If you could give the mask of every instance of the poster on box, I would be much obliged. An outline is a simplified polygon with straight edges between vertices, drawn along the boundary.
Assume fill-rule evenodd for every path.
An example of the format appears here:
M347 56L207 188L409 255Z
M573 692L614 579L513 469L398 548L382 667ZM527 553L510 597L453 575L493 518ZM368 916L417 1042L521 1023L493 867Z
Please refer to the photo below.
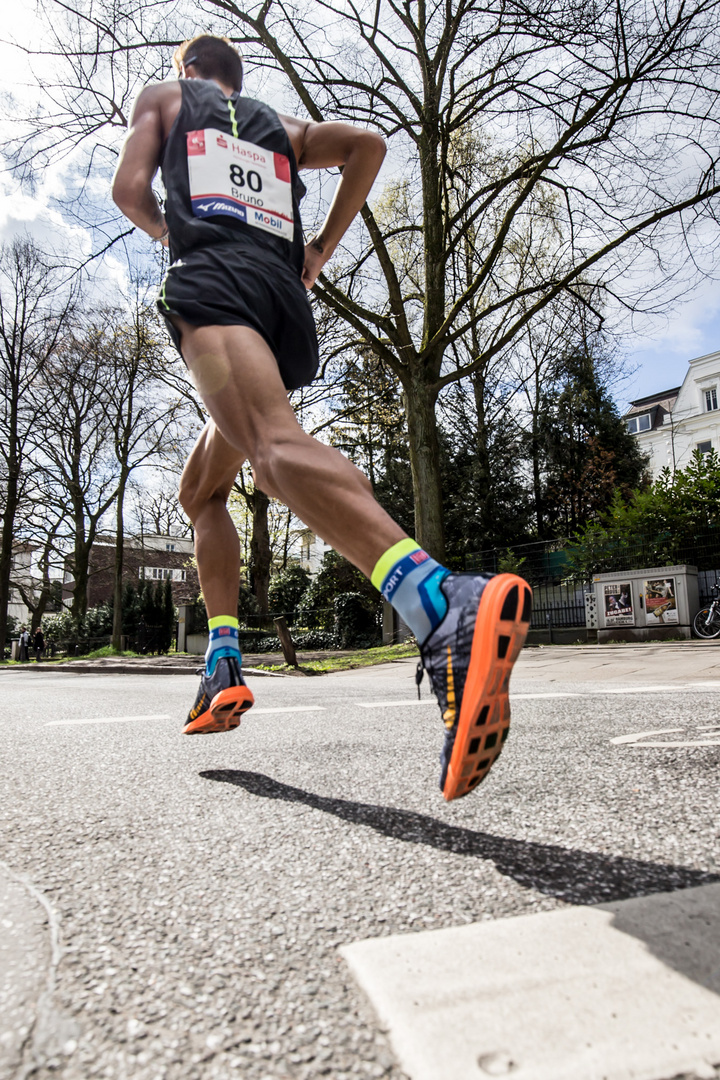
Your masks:
M676 595L676 582L674 577L644 581L646 616L646 625L665 625L679 622Z
M634 625L634 615L630 583L611 583L604 585L604 611L606 627L611 626Z

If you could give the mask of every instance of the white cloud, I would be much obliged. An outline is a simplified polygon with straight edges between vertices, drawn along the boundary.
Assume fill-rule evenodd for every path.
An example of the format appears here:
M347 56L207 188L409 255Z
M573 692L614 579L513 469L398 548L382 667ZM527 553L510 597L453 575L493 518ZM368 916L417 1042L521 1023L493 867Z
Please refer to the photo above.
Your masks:
M631 399L642 397L681 384L687 371L688 362L692 359L720 349L720 292L717 282L707 279L696 285L688 299L677 304L668 315L655 317L649 325L643 328L644 332L628 335L624 342L630 370L637 369L618 396L622 407Z

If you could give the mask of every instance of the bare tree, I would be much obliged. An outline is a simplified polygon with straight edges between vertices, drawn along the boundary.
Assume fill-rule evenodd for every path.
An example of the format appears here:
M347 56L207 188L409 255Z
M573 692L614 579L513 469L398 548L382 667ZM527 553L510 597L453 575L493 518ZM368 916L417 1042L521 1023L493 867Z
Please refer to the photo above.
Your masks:
M160 375L166 366L167 349L154 309L139 295L129 310L120 309L107 313L100 346L104 379L103 408L109 424L117 467L117 483L115 495L115 546L112 644L118 651L121 647L122 631L122 595L125 533L124 523L126 490L131 477L139 469L159 460L174 441L177 423L188 409L183 399L169 395Z
M73 617L79 621L86 613L90 550L96 538L100 522L115 500L117 494L118 468L113 446L113 428L106 409L106 386L103 359L105 327L102 322L90 323L76 332L48 362L44 370L44 391L47 403L47 414L38 425L42 437L42 454L39 461L48 477L56 504L65 510L65 526L60 538L73 549L69 562L74 577L72 609Z
M163 476L160 487L144 487L140 483L132 484L132 515L141 533L154 532L159 535L186 537L192 536L192 525L188 520L179 502L177 495L179 477L172 468L169 473Z
M129 99L140 83L164 73L170 45L194 33L199 24L240 44L249 63L281 75L285 90L313 120L339 118L377 126L390 140L394 168L406 178L405 195L388 214L367 207L334 266L317 284L315 293L347 323L350 342L362 341L397 375L404 392L419 539L440 556L443 548L436 404L443 387L469 376L512 347L529 323L560 295L575 295L600 319L603 300L632 308L669 278L668 257L677 271L714 246L717 184L719 0L692 0L648 7L622 0L589 5L585 0L553 0L532 7L519 0L462 0L452 5L316 0L291 6L272 0L258 0L242 8L232 0L204 0L193 6L144 0L127 13L108 0L81 0L71 11L55 0L42 0L58 39L50 51L69 60L64 84L49 91L54 105L22 135L51 155L84 141L91 147L105 140L109 154L126 119ZM640 288L624 273L632 266Z
M61 268L42 253L30 239L20 238L0 249L0 479L2 486L2 536L0 552L0 658L3 654L7 629L8 604L10 595L13 546L18 537L19 514L36 483L35 466L28 458L39 433L40 421L47 414L47 402L42 389L42 374L68 332L68 322L75 303L75 289L66 285Z

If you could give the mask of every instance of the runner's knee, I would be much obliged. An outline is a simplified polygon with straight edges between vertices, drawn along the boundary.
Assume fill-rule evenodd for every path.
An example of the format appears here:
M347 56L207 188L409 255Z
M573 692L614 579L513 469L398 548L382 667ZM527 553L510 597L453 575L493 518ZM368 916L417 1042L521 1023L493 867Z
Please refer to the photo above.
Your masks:
M210 486L203 484L201 478L192 474L188 474L187 471L182 475L179 487L178 498L183 510L194 524L200 512L209 502L216 501L226 503L229 492L220 490L217 485Z
M315 440L300 428L296 427L286 431L266 430L257 441L251 459L254 479L257 486L268 495L278 497L278 489L288 468L295 468L302 459L308 444L312 444Z

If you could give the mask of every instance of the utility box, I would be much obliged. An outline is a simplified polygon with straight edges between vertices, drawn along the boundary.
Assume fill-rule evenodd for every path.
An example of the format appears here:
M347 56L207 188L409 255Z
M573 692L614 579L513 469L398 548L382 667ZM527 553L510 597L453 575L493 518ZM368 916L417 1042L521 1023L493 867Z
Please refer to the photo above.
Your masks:
M672 638L690 639L693 619L699 608L697 568L689 565L681 565L601 574L593 578L597 609L598 629L598 642L662 640Z

